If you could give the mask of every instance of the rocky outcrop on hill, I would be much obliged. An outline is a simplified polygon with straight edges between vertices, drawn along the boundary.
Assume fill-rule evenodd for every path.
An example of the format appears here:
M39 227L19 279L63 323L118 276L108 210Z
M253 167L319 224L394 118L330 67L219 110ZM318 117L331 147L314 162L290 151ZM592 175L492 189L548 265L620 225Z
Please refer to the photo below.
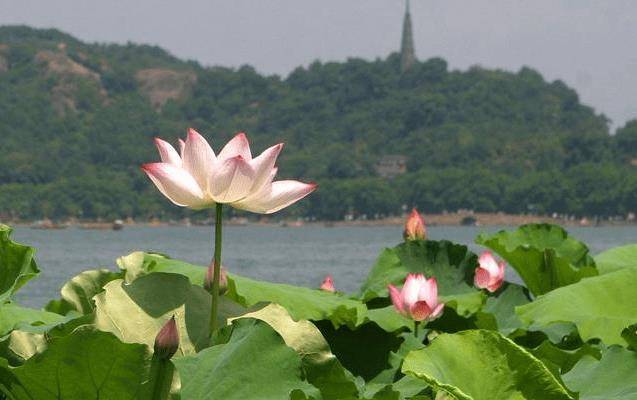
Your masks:
M178 70L155 68L150 69L144 69L137 71L135 77L139 85L139 89L144 96L148 98L151 103L156 109L160 109L169 100L176 100L185 97L190 91L197 80L197 76L194 72L185 70Z

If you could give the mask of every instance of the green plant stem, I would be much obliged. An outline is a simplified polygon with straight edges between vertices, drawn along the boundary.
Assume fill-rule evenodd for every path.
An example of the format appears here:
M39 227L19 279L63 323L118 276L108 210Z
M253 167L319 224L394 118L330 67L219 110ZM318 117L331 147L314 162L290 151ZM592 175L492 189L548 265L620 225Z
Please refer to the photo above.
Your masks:
M148 399L157 400L164 400L169 398L170 390L172 383L174 371L174 367L170 360L161 359L154 355L151 362L151 376L150 383L152 386L152 396Z
M215 233L214 265L212 288L212 298L210 316L210 338L212 339L213 335L217 328L217 321L219 297L220 274L221 258L222 236L222 211L223 205L220 203L216 203Z
M414 321L414 335L417 339L418 337L418 333L419 321Z

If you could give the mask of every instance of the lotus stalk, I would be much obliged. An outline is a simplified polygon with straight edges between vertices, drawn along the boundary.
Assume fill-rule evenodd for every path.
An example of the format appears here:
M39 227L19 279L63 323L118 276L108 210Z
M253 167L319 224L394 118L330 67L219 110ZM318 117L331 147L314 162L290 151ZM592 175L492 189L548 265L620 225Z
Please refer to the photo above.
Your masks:
M270 147L253 159L247 136L243 133L236 134L217 155L203 136L193 129L189 129L186 140L179 140L180 153L167 142L158 138L154 139L162 162L145 164L141 167L161 193L176 205L196 210L216 208L212 288L211 292L210 335L211 339L216 329L219 298L221 258L223 205L260 214L270 214L289 206L314 191L318 185L311 183L305 183L294 180L273 181L278 169L275 165L277 158L283 147L283 142Z

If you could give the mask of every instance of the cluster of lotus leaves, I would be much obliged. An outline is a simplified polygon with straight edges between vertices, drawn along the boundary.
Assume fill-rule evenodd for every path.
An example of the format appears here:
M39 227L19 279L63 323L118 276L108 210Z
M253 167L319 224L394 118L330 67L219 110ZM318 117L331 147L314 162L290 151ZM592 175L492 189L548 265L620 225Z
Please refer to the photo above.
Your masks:
M17 304L14 293L40 273L33 248L11 240L11 228L0 225L0 399L249 399L400 400L404 399L515 400L528 399L637 400L637 245L621 246L593 256L586 246L557 225L531 224L513 230L478 236L475 243L491 250L510 265L509 276L518 275L520 284L508 282L493 294L474 288L472 282L478 257L466 246L447 241L416 240L383 249L357 293L330 293L316 289L266 282L229 273L227 293L220 299L219 330L211 343L208 332L211 297L201 286L207 269L158 254L136 252L119 258L111 269L90 269L70 279L61 289L60 297L39 310ZM401 285L408 272L436 276L445 312L414 335L412 322L396 312L388 299L387 284ZM152 349L156 334L174 314L180 339L178 351L159 373Z

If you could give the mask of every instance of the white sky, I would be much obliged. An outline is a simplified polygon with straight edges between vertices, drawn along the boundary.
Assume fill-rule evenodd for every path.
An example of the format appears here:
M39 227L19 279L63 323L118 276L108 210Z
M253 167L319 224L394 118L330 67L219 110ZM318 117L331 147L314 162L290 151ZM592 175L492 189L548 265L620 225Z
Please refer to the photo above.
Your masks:
M150 0L0 0L0 24L25 24L37 27L55 27L86 41L114 42L123 43L127 41L160 45L178 57L196 60L205 65L237 66L249 63L261 72L285 75L298 65L306 65L314 60L344 60L348 57L377 58L399 49L404 2L400 0L186 0L182 1ZM412 0L412 15L417 56L421 59L437 56L445 58L453 69L465 69L473 64L516 71L524 64L537 69L549 80L561 79L577 89L583 101L611 118L615 127L637 116L637 0Z

